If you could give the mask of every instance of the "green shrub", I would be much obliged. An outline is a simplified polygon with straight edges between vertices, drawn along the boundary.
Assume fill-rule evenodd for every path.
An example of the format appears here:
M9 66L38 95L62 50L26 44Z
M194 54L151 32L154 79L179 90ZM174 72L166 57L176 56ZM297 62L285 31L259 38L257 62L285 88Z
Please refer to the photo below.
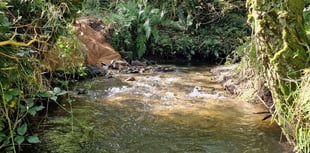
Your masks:
M24 143L36 143L40 142L39 138L29 130L33 123L26 122L28 117L32 117L36 115L46 107L48 101L57 101L57 97L67 93L59 88L53 88L49 86L48 82L42 75L42 66L41 60L50 50L58 39L60 35L64 35L67 31L67 22L71 22L75 13L79 10L81 1L68 1L64 0L58 1L52 1L34 0L30 1L10 0L0 1L0 113L0 152L18 152L18 148Z
M119 3L116 7L116 13L112 15L113 21L117 23L118 27L112 41L117 50L122 51L132 51L134 56L140 58L144 55L147 50L150 41L152 40L157 41L159 37L158 28L163 18L163 11L159 9L153 7L146 2L141 2L129 1L127 2Z
M161 5L152 2L130 1L116 4L116 11L107 16L104 20L115 23L116 27L111 41L113 46L120 52L132 52L134 56L139 58L144 57L154 58L154 56L160 58L182 58L186 60L197 59L224 59L229 54L231 54L232 50L242 43L249 33L249 28L246 23L246 17L244 9L235 9L233 6L228 9L226 5L214 2L212 3L216 9L212 12L218 13L220 16L206 17L201 13L206 9L207 4L195 1L180 3L173 3L170 1L165 2ZM201 5L203 9L198 11L193 7ZM175 8L175 13L169 12ZM209 23L207 24L200 24L202 23ZM155 7L161 7L161 9Z

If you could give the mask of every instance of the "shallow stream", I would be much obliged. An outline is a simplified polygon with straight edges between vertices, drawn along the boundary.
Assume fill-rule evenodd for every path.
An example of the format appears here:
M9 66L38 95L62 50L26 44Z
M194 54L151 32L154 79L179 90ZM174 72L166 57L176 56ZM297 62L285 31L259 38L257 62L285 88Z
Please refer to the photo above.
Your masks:
M286 153L279 141L281 136L279 128L268 120L262 121L264 115L254 114L263 110L260 106L247 103L226 94L222 87L214 78L210 72L210 67L202 66L198 67L176 67L176 71L164 73L160 72L140 74L115 74L112 78L100 77L80 83L76 88L80 88L87 84L92 86L86 95L78 95L72 91L73 101L73 118L62 109L58 109L50 115L47 122L41 125L42 130L40 134L42 142L35 148L35 152L64 153ZM128 77L132 81L125 81Z

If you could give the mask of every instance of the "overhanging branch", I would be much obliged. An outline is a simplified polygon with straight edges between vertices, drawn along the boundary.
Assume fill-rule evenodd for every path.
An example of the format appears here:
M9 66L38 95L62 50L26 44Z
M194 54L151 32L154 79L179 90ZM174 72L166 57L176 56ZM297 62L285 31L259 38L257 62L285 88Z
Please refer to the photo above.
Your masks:
M13 46L28 47L33 43L39 40L35 39L34 39L28 42L29 43L18 42L11 40L2 41L0 42L0 46L12 45Z

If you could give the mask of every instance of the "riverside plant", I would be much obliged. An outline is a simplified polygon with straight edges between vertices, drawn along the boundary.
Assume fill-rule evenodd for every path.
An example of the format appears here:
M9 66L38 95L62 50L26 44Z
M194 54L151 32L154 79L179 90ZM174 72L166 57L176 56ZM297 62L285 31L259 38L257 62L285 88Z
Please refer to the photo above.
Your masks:
M208 58L217 59L221 59L231 52L234 48L242 42L245 36L250 33L246 24L245 12L238 12L233 6L231 10L226 10L227 6L216 2L212 2L213 11L207 13L208 15L204 14L207 9L208 1L201 2L193 1L184 2L166 1L161 5L150 1L131 1L124 1L120 2L115 5L116 10L111 10L107 12L108 16L102 17L108 23L115 23L115 31L111 40L112 45L120 52L131 52L137 58L146 57L144 58L153 57L166 58L171 57L191 59L204 59ZM196 5L204 9L204 11L196 9ZM246 9L241 5L241 11ZM216 17L212 15L217 14Z
M120 28L116 29L116 33L114 37L116 38L114 44L117 46L123 45L125 49L126 48L131 49L134 56L140 58L147 52L149 42L153 40L156 42L159 38L159 33L158 26L163 22L165 11L153 7L146 1L141 2L141 1L136 2L134 1L129 1L121 3L116 6L116 13L111 15L114 21L120 25ZM120 39L125 44L120 44Z
M290 110L286 114L281 109L274 115L281 116L282 121L280 120L283 124L283 125L288 127L282 127L285 132L286 130L286 133L292 133L292 134L291 138L293 142L294 140L295 146L294 150L302 152L310 152L310 113L309 115L310 109L310 70L309 68L304 70L304 75L301 82L296 91L297 92L292 92L292 96L296 96L295 100L292 105L289 105L285 106L286 110ZM285 114L285 115L281 115L281 114Z
M247 61L248 68L247 72L252 71L255 75L264 74L256 82L261 81L257 84L265 85L271 93L272 97L272 102L271 111L273 115L273 119L280 127L288 143L293 146L295 152L305 153L309 152L310 141L309 122L309 101L310 97L309 80L309 38L307 35L308 32L304 20L310 20L305 16L304 7L304 0L293 1L271 1L267 4L274 4L266 6L267 1L251 0L247 0L247 6L250 12L248 21L252 23L253 33L251 45L252 52L245 52L242 61ZM289 29L300 29L293 32ZM263 17L260 15L266 13ZM268 22L268 26L264 23ZM278 30L280 32L274 32Z
M44 82L47 81L42 76L39 69L39 61L31 56L35 51L25 48L20 50L16 53L20 60L16 61L5 58L2 57L0 63L0 110L1 114L0 123L0 151L10 152L11 151L16 153L21 145L29 143L31 144L40 142L39 137L35 134L31 133L31 128L35 123L30 122L29 119L36 116L46 108L50 100L61 106L58 102L58 97L67 94L67 92L57 87L50 90ZM2 49L12 50L10 47L2 46ZM72 114L71 111L67 111Z
M59 102L58 96L66 95L66 91L58 87L52 88L47 79L43 77L43 65L41 60L52 47L58 39L60 35L66 34L67 24L72 18L73 14L77 12L79 7L80 1L69 2L65 1L54 1L44 2L40 0L26 1L2 0L0 3L0 113L0 152L18 152L20 147L25 144L40 143L40 138L29 129L37 124L29 120L36 116L46 109L50 101ZM67 100L71 105L72 100ZM72 111L68 111L73 115Z
M283 133L294 148L293 149L294 151L302 153L306 153L310 152L310 114L310 69L308 68L302 71L304 71L303 77L299 80L289 80L295 83L298 89L291 91L289 97L291 97L295 100L290 104L282 103L277 103L271 105L273 106L268 106L264 103L270 110L273 114L272 120L277 122L281 129ZM254 97L259 97L258 93L260 88L265 85L258 83L258 79L259 80L264 82L264 78L260 73L262 68L261 64L254 64L258 62L255 51L251 42L249 42L243 45L244 51L243 56L244 56L238 68L238 77L243 78L240 80L251 80L251 84L246 87L248 93L244 93L242 94L244 98L250 101L254 101L253 94L257 96Z

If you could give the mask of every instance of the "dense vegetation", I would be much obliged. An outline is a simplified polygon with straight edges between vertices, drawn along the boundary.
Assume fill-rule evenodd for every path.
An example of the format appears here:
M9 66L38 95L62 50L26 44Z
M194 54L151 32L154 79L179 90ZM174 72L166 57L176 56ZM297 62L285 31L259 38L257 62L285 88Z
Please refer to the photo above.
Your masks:
M49 100L57 101L57 95L61 95L65 93L59 88L51 88L49 82L43 77L42 73L46 68L42 64L42 60L50 51L55 50L55 44L60 37L67 34L67 25L75 17L73 16L81 7L81 3L77 1L51 1L47 2L39 0L27 1L11 0L0 1L0 109L1 113L0 124L0 152L7 152L11 151L16 152L20 145L24 143L36 143L40 142L39 138L29 130L33 123L28 120L30 116L34 116L46 107Z
M134 58L149 57L170 60L168 59L199 60L203 61L208 60L218 61L222 60L235 49L239 45L245 40L245 36L249 35L249 28L246 23L246 10L244 1L215 1L211 0L203 1L199 0L189 1L172 1L174 0L150 2L152 1L134 1L107 2L98 2L96 3L86 2L84 9L91 8L97 8L96 13L97 17L103 20L106 24L111 23L115 24L113 36L110 41L116 49L121 52L132 53ZM94 12L85 11L86 15L94 14Z
M53 71L57 68L74 74L76 70L79 75L84 75L83 54L77 50L77 43L72 32L71 25L76 17L88 15L93 16L101 20L106 24L112 23L114 27L110 35L109 42L123 55L139 59L146 58L170 60L180 59L187 61L224 61L229 57L235 57L231 62L236 62L242 56L243 69L254 72L260 82L267 83L261 85L272 91L274 107L270 108L275 115L275 119L280 125L289 142L296 146L296 151L303 152L309 152L310 145L309 114L309 51L309 41L305 34L307 30L309 35L309 9L303 10L305 22L302 20L303 0L299 0L298 7L286 2L270 1L273 5L269 5L269 1L239 0L230 1L222 0L195 0L191 1L157 0L152 1L138 0L101 1L93 0L53 0L49 1L39 0L1 0L0 5L0 109L1 113L0 124L0 151L8 152L9 151L16 152L22 143L36 143L40 142L39 138L29 130L33 123L28 119L45 109L49 102L58 102L57 97L65 94L69 84L68 80L58 80L57 86L51 86L51 82L42 74L48 71ZM287 38L288 33L293 36L296 31L287 31L281 28L285 26L296 26L290 25L289 21L296 21L298 32L296 43ZM262 32L261 35L253 35L250 41L246 39L250 34L250 28L246 22L246 3L249 10L248 20L251 24L254 32ZM267 17L266 22L261 22L257 15L259 11L271 13ZM257 31L259 23L273 26L262 26L262 31ZM261 49L266 45L275 49ZM66 101L71 105L72 101L69 97ZM78 69L69 69L68 67L78 67ZM278 15L284 19L277 20ZM289 53L282 57L283 52ZM298 16L289 16L294 13ZM260 72L265 72L262 76ZM306 4L310 3L306 0Z
M266 90L270 91L272 98L271 103L260 99L270 110L273 114L274 119L281 128L288 142L294 147L294 151L306 153L310 151L310 132L309 127L310 119L309 113L310 109L309 96L309 53L310 49L309 30L309 8L305 8L305 1L309 6L309 1L297 0L299 1L272 1L248 0L247 5L249 12L249 18L253 31L253 35L250 42L244 45L245 49L243 52L244 56L242 66L248 72L252 72L253 82L256 86L256 90Z

